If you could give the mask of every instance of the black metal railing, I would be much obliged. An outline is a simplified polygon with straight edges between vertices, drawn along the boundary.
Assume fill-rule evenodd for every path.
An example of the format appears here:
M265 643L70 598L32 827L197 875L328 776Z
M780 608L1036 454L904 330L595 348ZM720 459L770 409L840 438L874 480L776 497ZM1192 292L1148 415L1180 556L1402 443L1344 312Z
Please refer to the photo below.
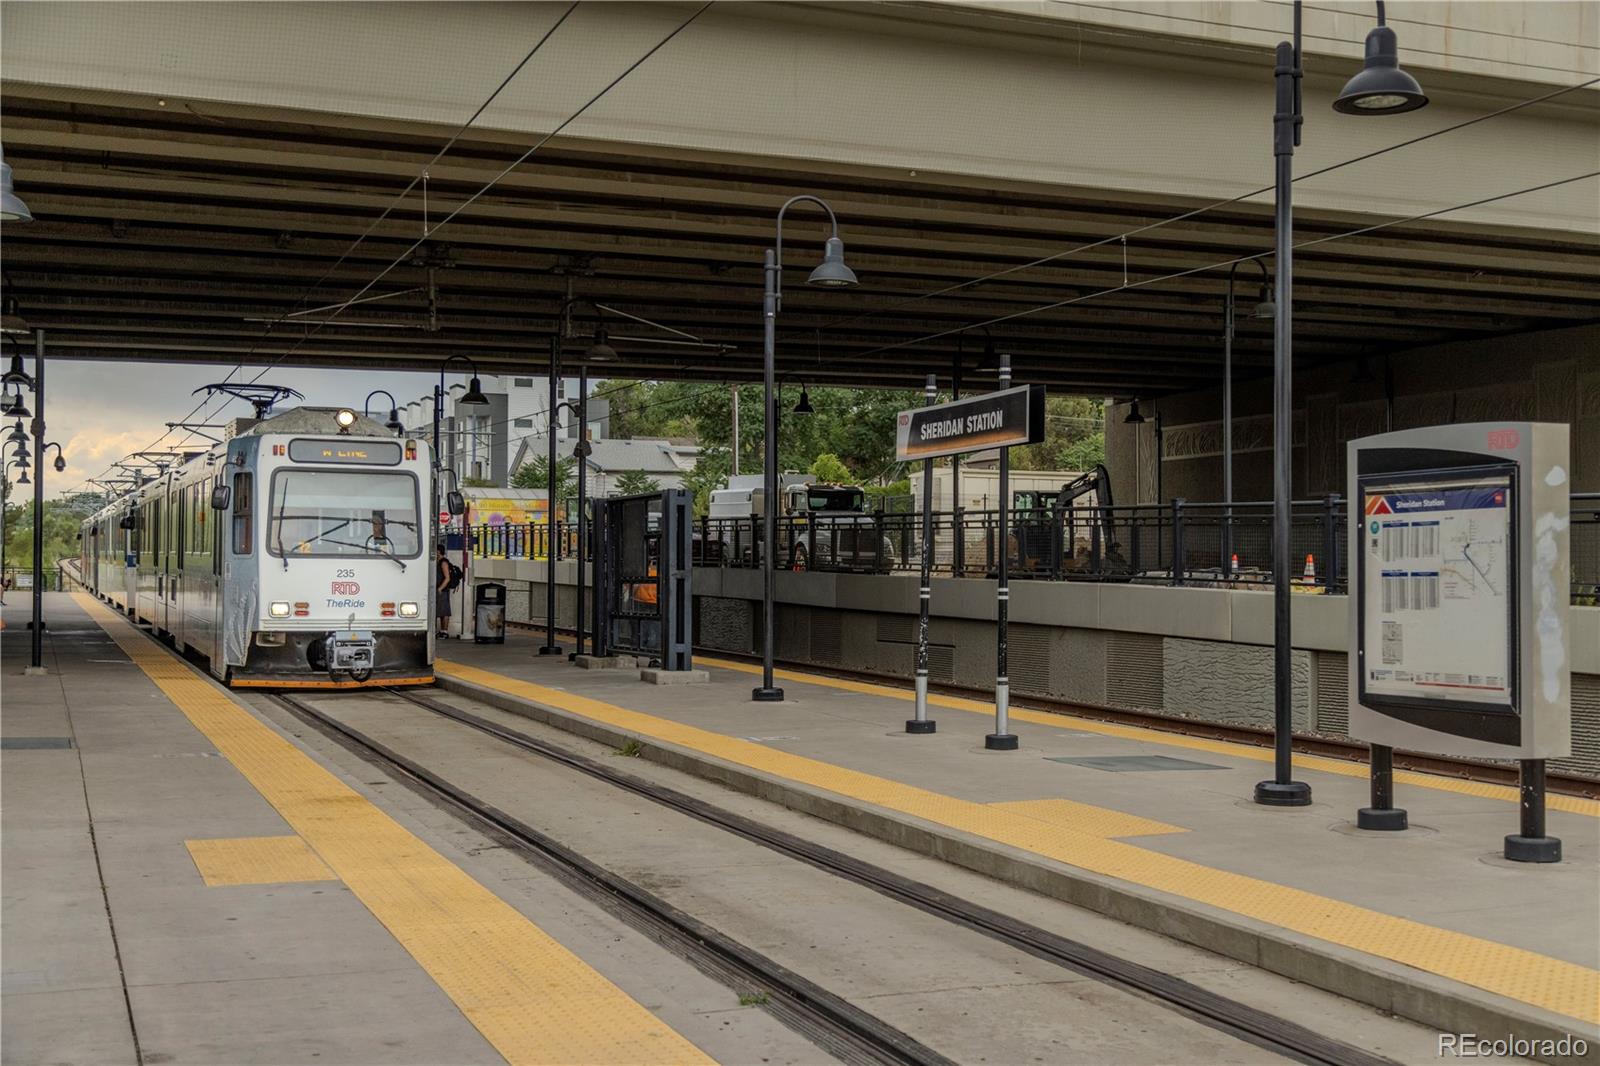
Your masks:
M1199 503L1178 499L1166 504L1071 508L1063 514L1012 511L1003 536L997 510L936 511L928 544L934 574L983 578L997 573L1002 543L1010 553L1010 574L1017 579L1124 582L1195 587L1268 588L1272 582L1272 506L1271 502ZM902 511L878 511L860 515L788 515L778 520L776 565L788 569L877 574L919 571L923 549L921 515ZM1347 500L1332 496L1293 502L1290 531L1292 577L1298 585L1338 594L1347 591ZM764 553L762 521L753 517L697 519L693 548L695 565L740 568L760 567ZM1571 596L1575 605L1600 606L1600 495L1574 494L1571 506ZM548 528L544 524L471 526L472 553L483 558L546 559ZM576 556L576 525L558 520L555 527L555 559Z
M1572 603L1576 606L1600 606L1600 493L1575 494L1571 497L1570 522L1570 554Z

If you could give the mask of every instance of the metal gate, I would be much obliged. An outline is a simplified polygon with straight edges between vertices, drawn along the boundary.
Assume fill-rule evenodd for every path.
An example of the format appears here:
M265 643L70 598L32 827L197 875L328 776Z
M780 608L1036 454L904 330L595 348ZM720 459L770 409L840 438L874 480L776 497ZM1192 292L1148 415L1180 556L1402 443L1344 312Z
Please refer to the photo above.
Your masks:
M693 527L692 494L680 488L655 493L595 500L594 561L595 656L625 653L647 656L665 670L692 669L692 549Z

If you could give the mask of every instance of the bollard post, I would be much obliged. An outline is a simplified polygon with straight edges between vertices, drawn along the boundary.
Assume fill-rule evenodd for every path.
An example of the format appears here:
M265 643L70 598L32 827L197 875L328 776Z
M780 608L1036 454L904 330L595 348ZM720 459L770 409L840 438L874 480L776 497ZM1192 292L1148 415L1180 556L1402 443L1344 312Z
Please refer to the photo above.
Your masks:
M1544 759L1522 759L1520 763L1520 834L1506 836L1504 843L1504 856L1509 860L1521 862L1552 863L1561 861L1562 852L1560 839L1546 836L1545 819L1546 768Z
M1009 577L1009 447L1001 447L999 462L999 499L998 503L999 557L997 588L997 667L995 691L995 732L985 736L985 748L991 750L1016 750L1019 745L1018 737L1009 731L1008 627ZM1001 353L998 389L1003 391L1011 386L1011 372L1009 355Z
M1374 744L1370 746L1369 761L1371 806L1358 810L1357 825L1361 829L1377 831L1395 831L1408 829L1407 811L1393 806L1393 786L1392 747Z
M928 718L927 707L929 672L928 640L931 597L931 572L933 548L932 486L934 467L933 460L929 457L923 464L921 523L922 539L918 598L919 606L918 635L915 664L915 701L914 718L905 722L905 732L912 734L930 734L936 732L936 723ZM937 398L937 383L935 374L928 374L925 387L925 406L935 405Z

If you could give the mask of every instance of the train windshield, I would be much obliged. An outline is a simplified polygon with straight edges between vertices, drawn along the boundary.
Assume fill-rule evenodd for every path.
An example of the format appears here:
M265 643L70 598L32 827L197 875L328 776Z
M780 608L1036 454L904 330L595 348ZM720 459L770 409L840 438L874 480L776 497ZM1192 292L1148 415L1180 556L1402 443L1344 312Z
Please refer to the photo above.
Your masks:
M272 484L267 542L272 554L284 556L355 556L376 555L415 559L420 553L420 529L416 477L406 473L282 469L275 473Z

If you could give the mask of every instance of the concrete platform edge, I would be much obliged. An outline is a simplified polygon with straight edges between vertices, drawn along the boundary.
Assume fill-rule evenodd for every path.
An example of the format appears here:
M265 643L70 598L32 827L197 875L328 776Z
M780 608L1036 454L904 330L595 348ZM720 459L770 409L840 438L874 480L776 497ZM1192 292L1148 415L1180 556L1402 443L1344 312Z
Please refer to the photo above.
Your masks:
M1512 1034L1531 1040L1557 1040L1568 1034L1591 1038L1579 1021L1503 999L1444 978L1163 894L1065 866L970 834L853 804L835 796L667 743L630 733L542 704L442 674L436 679L441 688L615 748L637 740L644 758L928 856L1067 902L1438 1029L1442 1033ZM1600 1060L1600 1043L1590 1042L1590 1056L1542 1059L1553 1064Z

